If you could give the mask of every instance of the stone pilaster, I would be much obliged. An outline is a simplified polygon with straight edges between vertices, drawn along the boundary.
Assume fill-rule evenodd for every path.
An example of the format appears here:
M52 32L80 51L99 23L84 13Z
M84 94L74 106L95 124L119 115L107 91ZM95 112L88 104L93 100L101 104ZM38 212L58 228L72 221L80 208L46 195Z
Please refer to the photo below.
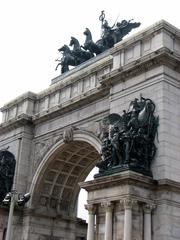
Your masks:
M95 227L95 213L96 209L95 205L91 204L87 204L86 206L85 204L85 208L88 210L89 216L88 226L87 235L87 240L94 240L95 238L94 225Z
M113 203L111 202L105 202L100 205L105 208L106 213L105 218L105 238L103 239L108 240L112 240L112 219Z

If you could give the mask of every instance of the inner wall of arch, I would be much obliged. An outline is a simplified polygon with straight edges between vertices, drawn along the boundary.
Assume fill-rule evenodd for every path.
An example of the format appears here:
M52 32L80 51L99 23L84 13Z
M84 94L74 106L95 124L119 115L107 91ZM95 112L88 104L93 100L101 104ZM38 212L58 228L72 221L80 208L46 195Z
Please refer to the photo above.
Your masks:
M37 209L50 212L57 214L72 216L76 216L77 212L77 200L80 189L78 183L84 181L88 175L94 167L99 159L100 159L100 155L94 147L88 143L83 141L74 141L67 144L61 149L55 152L54 156L51 156L51 160L49 164L40 179L40 182L36 188L36 204L35 205Z

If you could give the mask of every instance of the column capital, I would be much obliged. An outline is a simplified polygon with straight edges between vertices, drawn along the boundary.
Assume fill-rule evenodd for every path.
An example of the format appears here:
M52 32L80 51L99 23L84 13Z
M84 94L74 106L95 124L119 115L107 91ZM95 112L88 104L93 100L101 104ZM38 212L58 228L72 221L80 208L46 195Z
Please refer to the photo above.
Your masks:
M112 212L114 205L112 202L108 201L107 202L103 202L102 201L101 206L105 208L106 212Z
M84 205L86 210L88 210L89 214L90 214L94 215L96 211L96 206L93 204L86 204Z
M137 204L137 200L132 199L128 198L124 198L126 199L121 199L120 201L120 205L121 203L124 207L124 209L132 209L133 206Z
M152 210L154 210L156 206L156 205L152 203L148 204L150 203L147 203L143 205L143 209L145 213L149 213L150 214Z

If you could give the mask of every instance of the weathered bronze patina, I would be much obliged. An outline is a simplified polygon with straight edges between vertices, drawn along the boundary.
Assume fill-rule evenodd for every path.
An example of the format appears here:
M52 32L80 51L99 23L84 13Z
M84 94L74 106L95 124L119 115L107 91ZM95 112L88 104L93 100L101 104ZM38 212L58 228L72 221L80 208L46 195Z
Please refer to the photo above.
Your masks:
M2 149L4 150L0 150L0 202L1 204L3 200L8 192L10 192L13 184L14 173L15 171L15 166L16 162L14 156L11 152L7 151L7 149Z
M105 14L103 10L100 15L99 19L101 22L101 32L102 30L101 38L97 41L95 42L93 41L91 31L87 28L85 29L84 34L86 37L85 42L83 46L79 44L79 42L76 38L72 37L69 45L74 47L72 51L67 45L62 46L58 51L63 54L61 59L57 59L55 60L59 62L57 65L55 70L57 70L60 65L61 67L61 73L67 72L69 70L69 66L76 66L99 54L112 47L118 42L122 40L124 36L128 34L133 28L136 28L140 26L140 22L132 22L132 20L123 20L120 22L115 23L112 27L110 26L109 26L108 22L105 18Z
M101 154L103 159L97 163L97 167L99 168L99 172L98 176L109 174L120 171L131 170L145 174L151 176L152 174L150 169L151 163L155 155L156 151L156 147L154 143L155 136L156 136L159 118L155 116L154 117L155 105L151 99L145 98L144 99L141 95L140 100L136 98L130 104L128 111L124 110L122 115L116 114L110 114L107 118L103 119L104 125L103 132L102 149Z

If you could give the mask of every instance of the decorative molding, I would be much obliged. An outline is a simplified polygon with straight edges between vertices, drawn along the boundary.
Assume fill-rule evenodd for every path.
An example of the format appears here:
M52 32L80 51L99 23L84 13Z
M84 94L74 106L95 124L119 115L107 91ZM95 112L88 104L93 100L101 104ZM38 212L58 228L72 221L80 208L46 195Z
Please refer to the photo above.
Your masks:
M104 207L107 213L108 212L112 212L113 208L114 208L114 204L112 202L106 201L108 202L103 202L101 203L101 207Z
M157 207L156 206L155 204L144 204L143 207L144 213L150 214L152 211L153 210Z
M34 171L32 175L31 183L29 192L31 192L32 196L28 204L29 207L34 206L35 198L36 191L40 191L37 188L40 178L44 172L46 168L51 160L51 156L58 150L61 151L61 148L62 150L64 146L64 142L61 134L59 142L57 139L58 139L58 136L56 136L56 143L51 143L51 145L50 149L46 152L44 152L42 157L41 157L40 161L36 163L36 167L34 164L33 168L33 172ZM74 132L74 141L83 141L88 143L93 147L95 148L97 152L100 152L100 142L98 138L92 134L91 134L88 132L83 132L79 130L78 130ZM88 168L84 170L87 171L87 176L90 169L89 170Z
M87 191L102 189L102 185L105 187L110 187L127 184L139 186L150 190L153 190L157 184L157 182L150 177L148 176L144 176L141 174L131 171L127 171L125 172L121 172L120 174L116 174L99 178L96 178L96 180L93 185L89 182L81 182L79 185Z
M12 101L11 101L3 106L3 107L0 108L0 111L4 111L20 103L26 101L24 100L29 100L34 102L37 98L37 94L36 94L32 92L27 92L22 95L18 97Z
M137 200L134 200L129 198L125 198L125 199L120 200L120 204L124 206L124 209L132 209L134 205L137 205Z
M19 115L19 116L1 124L0 125L0 131L1 133L5 133L13 130L17 128L25 125L29 125L33 126L32 119L32 117L26 114L23 114Z
M165 47L161 47L161 48L146 55L138 59L124 65L116 69L111 71L110 73L102 75L100 79L99 80L100 84L101 84L108 87L109 86L116 82L124 81L129 78L132 77L136 76L155 67L162 65L165 65L170 67L174 69L175 68L180 71L179 64L180 60L178 55L174 53L172 54L171 50Z
M97 207L95 206L97 205L91 204L86 204L84 205L86 210L88 210L89 214L94 215L95 215Z
M51 148L55 144L62 139L62 135L60 135L58 136L50 137L47 141L47 139L43 141L39 141L35 143L34 144L34 155L33 159L34 163L34 167L33 168L35 172L37 168L40 163L43 159L44 157Z
M70 127L66 128L63 133L63 141L66 143L72 142L73 140L74 129L71 125Z
M49 120L56 117L60 115L66 114L66 113L74 110L81 107L85 106L85 105L97 100L101 99L109 94L109 89L101 86L100 87L96 87L92 89L85 93L80 94L77 96L76 97L67 99L67 101L66 101L46 110L38 113L34 115L32 119L34 124L40 123L44 121Z

